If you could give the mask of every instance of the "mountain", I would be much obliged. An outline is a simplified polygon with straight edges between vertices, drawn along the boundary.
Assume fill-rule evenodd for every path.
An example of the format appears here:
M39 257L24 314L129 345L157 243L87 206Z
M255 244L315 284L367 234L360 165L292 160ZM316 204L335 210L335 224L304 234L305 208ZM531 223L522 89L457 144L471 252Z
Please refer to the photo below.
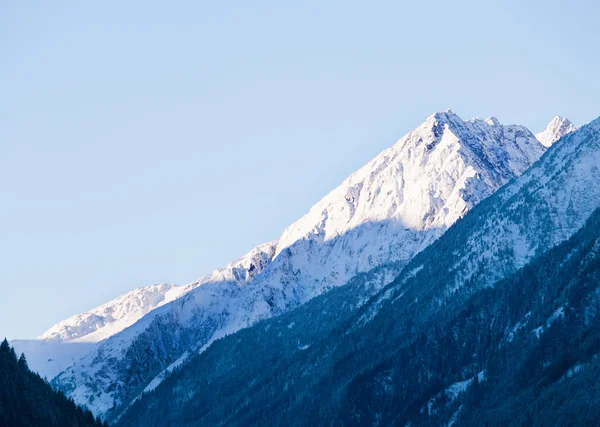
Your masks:
M20 427L37 426L71 426L75 427L94 426L104 426L101 422L95 419L91 412L78 407L61 393L52 389L50 385L37 375L29 370L26 358L23 354L18 358L14 350L5 339L0 345L0 426Z
M14 340L10 343L20 352L28 354L30 367L44 377L52 378L82 356L89 352L94 347L96 343L130 326L151 310L175 299L183 294L188 288L165 284L161 284L136 289L94 309L71 317L58 323L34 340Z
M304 216L285 230L277 241L259 246L233 265L185 288L177 298L150 311L130 326L108 337L87 354L52 380L53 385L99 414L116 413L144 390L151 390L176 367L217 339L265 319L297 307L332 288L346 283L350 278L384 264L388 266L363 292L362 300L389 282L412 257L436 240L447 228L474 206L527 169L542 155L545 149L527 129L521 126L503 126L495 118L464 121L451 111L433 114L421 125L353 174L319 202ZM105 326L97 330L116 331ZM60 326L50 330L62 330Z
M20 352L27 354L31 368L42 376L51 379L95 348L96 344L126 329L151 311L180 297L192 289L207 283L225 281L238 283L250 281L272 259L275 248L272 242L257 247L247 255L232 262L224 268L219 269L195 282L185 286L163 284L141 287L126 293L105 304L88 311L71 317L56 324L34 340L14 340L10 343Z
M569 420L569 408L593 407L595 380L599 367L600 317L598 313L600 236L600 118L559 140L532 168L471 210L436 241L413 258L393 281L368 301L357 301L355 294L362 285L369 286L369 273L314 299L294 310L223 338L179 368L154 389L137 400L119 421L119 425L279 425L332 424L491 425L555 424L558 419ZM582 423L595 417L594 411L579 415ZM588 389L576 389L584 383Z
M179 287L167 284L161 284L138 288L92 310L71 317L58 323L42 334L38 340L64 341L98 342L129 326L151 310L177 298L187 290L183 287Z
M535 135L538 140L546 147L549 147L555 142L564 136L576 130L578 128L567 119L559 116L554 117L545 130Z

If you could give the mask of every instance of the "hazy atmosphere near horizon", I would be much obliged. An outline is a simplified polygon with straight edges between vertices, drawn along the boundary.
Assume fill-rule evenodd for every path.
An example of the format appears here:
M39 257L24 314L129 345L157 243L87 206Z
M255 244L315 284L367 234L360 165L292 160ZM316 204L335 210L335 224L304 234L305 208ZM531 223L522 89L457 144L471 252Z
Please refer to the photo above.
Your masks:
M598 3L593 1L419 2L161 2L149 1L63 2L11 1L0 4L0 266L0 337L33 339L58 321L98 305L135 288L156 283L187 284L245 254L257 244L277 238L285 228L354 171L435 112L451 108L463 119L496 116L502 124L521 124L538 133L558 114L581 126L596 117L600 105Z

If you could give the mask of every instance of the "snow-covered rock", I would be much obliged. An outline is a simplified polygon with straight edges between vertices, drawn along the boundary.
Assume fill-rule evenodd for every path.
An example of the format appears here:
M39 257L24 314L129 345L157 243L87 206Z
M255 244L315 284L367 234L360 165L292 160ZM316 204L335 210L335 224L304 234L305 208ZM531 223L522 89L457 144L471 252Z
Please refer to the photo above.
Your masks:
M301 242L318 243L327 250L327 260L329 267L333 258L329 253L337 247L326 243L335 241L339 246L353 246L361 256L350 257L349 272L336 268L332 269L343 281L356 272L354 267L358 261L357 271L363 271L390 259L408 260L414 252L421 249L474 205L533 164L545 150L527 129L521 126L502 126L495 117L485 121L478 119L464 121L451 111L431 115L424 123L349 177L338 187L321 200L304 216L285 230L278 242L276 256ZM312 252L303 248L301 252L308 255ZM337 243L341 236L342 244Z
M544 153L545 149L530 131L521 126L503 126L496 118L463 120L449 110L434 115L356 172L314 206L308 213L286 229L279 240L258 247L226 268L185 287L179 297L150 311L129 327L111 336L55 378L53 384L62 389L78 403L86 405L97 414L105 415L115 406L127 404L187 352L200 351L218 338L295 307L332 287L346 283L353 275L393 261L403 266L417 253L434 241L451 225L475 205L527 169Z
M54 325L34 340L14 340L10 342L18 352L24 352L28 358L30 368L42 376L51 379L94 348L96 344L126 329L151 311L179 298L192 289L203 284L224 281L232 283L246 283L262 271L272 259L275 251L275 242L259 245L246 255L232 262L224 268L216 269L213 273L185 286L177 286L169 284L160 284L137 288L93 309L73 316Z
M576 130L577 128L574 124L567 119L559 116L554 117L545 130L535 135L536 137L545 147L549 147L561 138L566 135Z
M260 273L273 258L275 247L274 243L270 242L258 246L245 256L235 260L225 267L219 269L195 282L185 286L178 286L167 284L163 284L141 287L122 295L107 303L88 311L73 316L56 324L37 338L39 340L89 342L99 342L130 326L150 311L180 297L191 289L206 283L226 281L239 283L251 281L253 277Z
M44 377L52 378L57 374L93 348L95 344L119 332L133 324L150 311L179 297L190 288L165 284L159 284L138 288L124 294L107 303L88 311L75 315L56 324L34 340L15 340L11 342L17 351L25 353L28 358L30 368Z
M493 286L550 249L570 238L581 228L596 209L600 207L600 117L590 123L567 135L550 147L541 159L521 176L505 186L477 207L438 241L413 259L391 286L370 301L368 306L356 319L351 328L358 333L371 325L379 325L376 321L390 306L402 301L407 305L420 303L417 309L423 319L453 298L462 298L464 302L475 292L485 287ZM564 315L564 307L560 306L549 318L531 332L538 336L555 321ZM509 342L523 325L519 322L508 335ZM428 262L433 256L439 256L439 262ZM427 284L427 290L423 291L423 284ZM417 302L414 294L419 294Z
M88 342L98 342L126 328L134 323L147 313L157 307L176 299L186 291L185 287L166 284L158 284L145 287L141 287L122 295L111 301L89 311L78 314L56 324L39 336L38 340Z

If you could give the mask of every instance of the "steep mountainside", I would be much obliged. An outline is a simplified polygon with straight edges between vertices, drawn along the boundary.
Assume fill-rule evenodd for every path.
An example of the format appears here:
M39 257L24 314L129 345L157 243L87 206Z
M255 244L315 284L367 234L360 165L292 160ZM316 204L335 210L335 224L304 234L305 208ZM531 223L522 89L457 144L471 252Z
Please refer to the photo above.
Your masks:
M30 371L24 354L18 359L14 350L5 339L0 345L0 426L15 427L74 426L72 427L95 426L102 427L102 423L94 418L92 413L77 406L60 392L52 390L51 386L36 374Z
M306 425L318 419L320 423L375 424L434 424L458 419L460 405L477 404L455 399L472 385L490 384L488 407L507 405L516 410L520 401L497 398L522 392L525 399L531 399L539 389L536 384L553 384L556 380L573 374L595 354L598 329L590 329L591 344L577 348L583 336L574 334L555 350L551 333L553 321L574 315L579 325L597 325L597 270L587 277L587 261L597 259L598 212L580 234L508 280L500 282L534 259L572 236L600 204L600 119L561 139L530 170L473 209L405 267L399 276L367 303L358 301L359 309L347 305L358 303L354 295L361 285L361 279L312 300L296 310L258 324L219 341L171 375L151 393L137 401L121 420L121 425L209 425L217 422L232 425ZM522 378L521 365L534 374L521 389L509 388ZM496 414L491 411L481 418L493 424ZM480 419L470 415L464 419L476 426ZM566 286L572 287L568 299L560 294ZM547 333L549 338L539 346L535 340ZM577 277L587 284L583 288L570 280ZM558 395L546 395L548 403ZM339 312L341 321L331 320ZM480 392L468 394L475 400ZM540 350L546 356L537 359ZM585 327L578 330L585 336Z
M388 262L399 268L436 239L453 223L475 205L532 165L545 149L526 128L519 126L502 126L496 119L464 121L450 111L433 115L387 150L352 175L311 209L309 213L288 228L278 241L258 247L251 258L260 260L238 269L230 269L221 277L214 277L192 286L177 299L153 310L130 327L112 336L53 380L54 385L64 390L79 403L85 404L97 413L105 413L115 406L125 405L142 391L151 389L177 365L218 338L298 306L329 289L347 282L351 277Z

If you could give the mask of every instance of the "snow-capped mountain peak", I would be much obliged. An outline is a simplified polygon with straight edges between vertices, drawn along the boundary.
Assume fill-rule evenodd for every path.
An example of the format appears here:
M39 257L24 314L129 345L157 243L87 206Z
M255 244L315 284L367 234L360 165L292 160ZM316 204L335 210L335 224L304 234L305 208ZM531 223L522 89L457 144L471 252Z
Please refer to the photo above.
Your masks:
M548 125L545 130L535 135L538 140L546 147L549 147L562 137L576 130L577 128L574 124L567 119L560 116L555 116Z
M332 287L342 285L357 274L391 262L398 270L415 255L434 241L452 224L478 203L527 169L544 153L545 149L527 128L514 125L503 125L495 118L463 120L451 110L434 114L350 176L313 206L308 213L287 228L278 240L258 246L244 257L204 278L185 287L178 298L152 310L132 325L100 343L88 354L54 378L53 385L69 391L69 395L98 414L104 414L116 405L126 405L154 380L166 374L173 364L182 363L191 353L205 348L218 338L298 306ZM390 272L376 284L381 287L393 279L395 272ZM115 389L114 383L123 384Z
M276 256L299 240L328 241L366 224L394 224L394 229L400 228L419 232L430 229L445 229L475 204L514 177L519 175L542 155L544 148L527 129L521 126L502 126L496 118L464 121L451 110L430 115L422 125L413 130L362 168L352 174L339 186L321 200L303 217L285 230L279 241ZM411 248L408 254L399 258L409 258L416 248ZM387 238L398 234L391 230Z
M484 121L490 125L495 126L500 125L500 123L498 119L496 117L492 116L487 119Z

